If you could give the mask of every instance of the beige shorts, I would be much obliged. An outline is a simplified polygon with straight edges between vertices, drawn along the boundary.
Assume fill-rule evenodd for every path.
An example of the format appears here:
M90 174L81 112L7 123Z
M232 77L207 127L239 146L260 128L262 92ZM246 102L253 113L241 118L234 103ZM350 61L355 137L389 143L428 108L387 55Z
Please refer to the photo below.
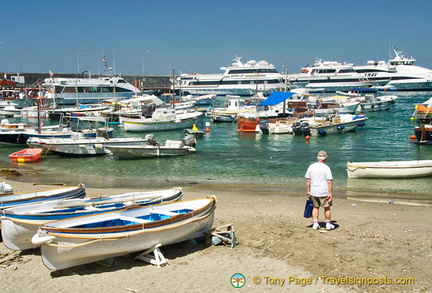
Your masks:
M328 202L326 197L316 197L312 196L311 198L313 202L313 206L316 208L322 207L326 208L332 206L332 203L333 201Z

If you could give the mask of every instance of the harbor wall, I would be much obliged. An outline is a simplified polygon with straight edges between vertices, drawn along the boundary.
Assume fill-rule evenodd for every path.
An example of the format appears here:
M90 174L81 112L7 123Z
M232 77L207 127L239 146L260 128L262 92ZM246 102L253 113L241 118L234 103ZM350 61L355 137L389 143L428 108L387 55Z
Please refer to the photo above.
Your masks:
M156 90L162 93L169 92L171 85L171 80L172 76L164 75L122 75L122 77L130 83L137 86L140 90ZM49 73L20 73L18 79L16 73L5 73L7 80L14 80L18 81L24 77L24 82L16 84L16 88L38 88L40 83L41 85L45 78L49 78ZM74 77L84 78L84 76L75 74L59 73L55 73L54 76L55 77L76 78ZM98 75L93 75L94 78Z

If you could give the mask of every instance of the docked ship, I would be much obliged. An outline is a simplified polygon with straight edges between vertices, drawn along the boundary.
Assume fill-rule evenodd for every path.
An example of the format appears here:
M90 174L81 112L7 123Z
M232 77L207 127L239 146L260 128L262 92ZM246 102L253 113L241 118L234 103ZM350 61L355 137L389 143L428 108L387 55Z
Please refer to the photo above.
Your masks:
M308 65L302 68L300 74L288 74L287 79L288 85L294 87L302 87L306 88L311 92L331 92L352 90L387 91L428 91L432 90L432 70L430 69L414 65L415 59L412 57L405 57L400 50L393 48L395 57L387 61L368 61L366 65L356 66L351 63L342 63L335 61L324 61L321 59L316 60L313 65Z
M115 76L103 76L95 78L90 76L84 78L80 77L74 78L53 78L55 77L46 78L42 86L48 93L48 98L51 98L56 104L61 105L92 104L96 104L101 103L102 100L113 99L119 100L120 99L131 98L134 94L138 94L139 90L134 86L126 81L124 78Z
M236 57L231 66L224 66L220 68L225 73L217 74L181 74L176 80L176 88L184 92L194 95L214 94L223 96L228 95L251 96L257 93L261 93L267 95L285 88L284 77L276 70L275 66L263 60L261 61L250 60L245 63L241 61L242 57Z
M428 91L432 90L432 70L430 69L415 65L416 59L412 57L405 57L402 51L399 51L393 46L395 57L387 62L383 61L368 61L366 66L354 66L355 71L366 79L376 84L382 84L376 88L379 90L392 91ZM383 85L381 81L386 81Z
M352 63L342 63L335 61L326 61L318 58L313 65L307 65L301 69L300 74L289 74L287 77L287 82L289 86L296 88L306 88L310 92L324 92L333 93L337 91L347 91L356 88L369 88L374 86L387 84L387 81L382 83L373 82L356 72Z

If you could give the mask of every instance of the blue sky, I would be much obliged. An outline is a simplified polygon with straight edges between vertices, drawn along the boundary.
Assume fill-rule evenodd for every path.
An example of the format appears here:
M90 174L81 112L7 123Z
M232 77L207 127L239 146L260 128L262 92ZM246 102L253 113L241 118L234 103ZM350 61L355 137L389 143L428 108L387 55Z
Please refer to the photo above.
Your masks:
M242 56L244 60L266 60L274 65L280 71L287 66L290 73L298 73L302 66L313 63L316 58L364 64L369 60L388 60L391 47L395 46L406 55L416 57L418 65L432 68L432 1L372 0L355 1L349 0L307 1L259 0L192 0L188 1L160 0L115 0L84 0L67 1L43 0L35 1L6 1L2 6L2 32L0 36L0 72L33 72L74 73L87 70L94 74L103 73L104 66L101 60L104 55L116 74L143 74L171 75L174 69L176 73L219 73L222 66L231 64L234 56Z

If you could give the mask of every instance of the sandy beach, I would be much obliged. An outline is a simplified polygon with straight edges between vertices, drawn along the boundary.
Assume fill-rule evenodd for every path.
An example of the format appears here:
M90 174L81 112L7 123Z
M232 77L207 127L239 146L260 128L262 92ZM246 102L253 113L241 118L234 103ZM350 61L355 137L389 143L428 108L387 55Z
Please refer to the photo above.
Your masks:
M232 292L236 291L263 292L432 292L432 279L430 273L432 257L431 207L385 203L361 202L344 198L342 194L336 194L332 211L336 230L311 230L311 219L303 218L303 210L306 196L298 191L286 190L282 187L250 186L221 186L209 184L196 184L192 186L182 186L185 200L213 195L218 199L214 227L232 223L239 243L235 248L221 245L215 246L203 242L188 242L162 247L161 251L169 261L169 265L160 268L135 259L136 254L116 258L117 265L109 267L93 263L56 272L49 271L43 264L38 249L22 252L13 252L0 243L0 284L5 292ZM12 185L15 192L53 188L53 185L40 185L7 178L2 180ZM87 196L117 194L134 189L107 189L95 188L86 183ZM242 288L234 288L230 278L237 273L244 275L246 282Z

